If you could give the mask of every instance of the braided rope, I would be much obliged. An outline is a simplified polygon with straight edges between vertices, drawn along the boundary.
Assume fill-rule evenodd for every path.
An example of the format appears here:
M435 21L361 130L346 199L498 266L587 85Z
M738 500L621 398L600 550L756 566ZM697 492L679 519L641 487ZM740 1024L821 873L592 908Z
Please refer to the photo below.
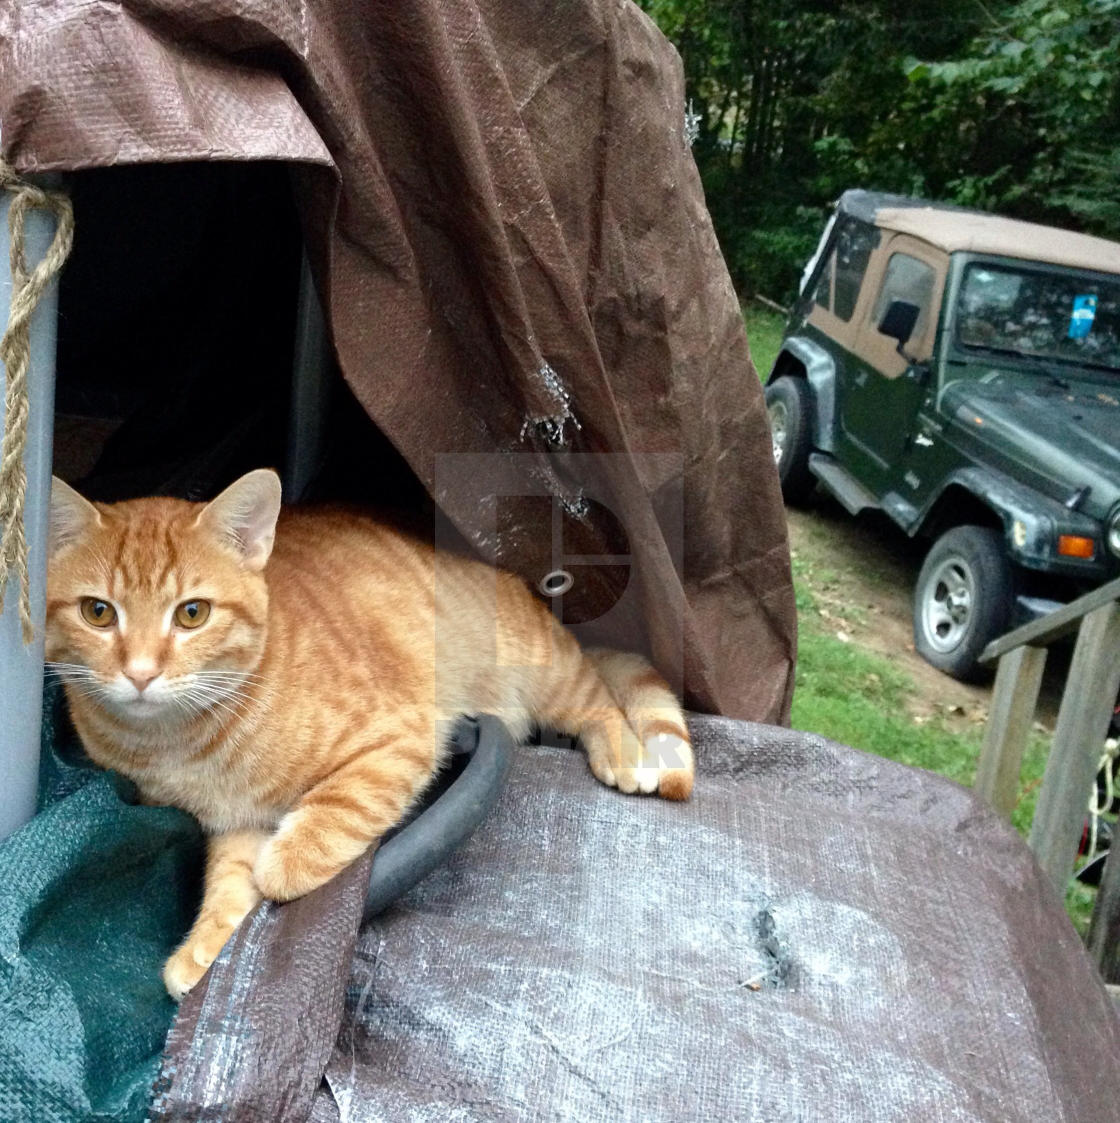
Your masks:
M6 370L4 434L0 446L0 614L9 580L18 580L20 587L19 610L24 644L31 642L34 632L30 608L30 580L24 522L24 510L27 482L24 462L29 416L28 368L30 361L30 319L45 289L64 264L72 247L73 217L70 200L63 194L45 191L21 179L7 163L0 159L0 188L10 193L9 213L11 295L8 323L0 344L0 359ZM26 214L33 209L44 209L54 214L58 229L45 255L28 274L24 248L24 225Z

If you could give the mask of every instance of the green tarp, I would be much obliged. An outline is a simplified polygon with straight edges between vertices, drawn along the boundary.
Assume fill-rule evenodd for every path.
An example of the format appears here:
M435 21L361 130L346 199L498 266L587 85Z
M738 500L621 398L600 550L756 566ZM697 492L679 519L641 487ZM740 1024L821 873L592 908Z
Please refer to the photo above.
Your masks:
M137 806L132 786L120 777L96 769L83 757L78 740L65 718L59 689L48 685L44 713L40 811L33 821L0 845L0 1119L5 1123L143 1120L165 1038L176 1009L159 978L163 962L182 937L198 904L203 838L195 821L179 810Z

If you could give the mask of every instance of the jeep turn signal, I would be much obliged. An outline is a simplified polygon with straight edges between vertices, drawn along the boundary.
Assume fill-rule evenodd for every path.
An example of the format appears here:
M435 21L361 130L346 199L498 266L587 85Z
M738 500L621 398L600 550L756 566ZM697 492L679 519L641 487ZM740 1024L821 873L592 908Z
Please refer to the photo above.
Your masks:
M1094 555L1094 542L1091 538L1069 535L1061 535L1058 539L1058 553L1063 556L1087 559L1092 559Z

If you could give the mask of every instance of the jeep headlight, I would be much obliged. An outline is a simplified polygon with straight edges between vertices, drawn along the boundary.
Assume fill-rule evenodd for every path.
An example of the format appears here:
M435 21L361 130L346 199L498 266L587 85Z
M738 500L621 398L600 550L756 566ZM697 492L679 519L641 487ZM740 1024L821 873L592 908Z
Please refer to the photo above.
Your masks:
M1106 540L1108 548L1115 556L1120 556L1120 505L1112 513L1108 521L1106 532Z

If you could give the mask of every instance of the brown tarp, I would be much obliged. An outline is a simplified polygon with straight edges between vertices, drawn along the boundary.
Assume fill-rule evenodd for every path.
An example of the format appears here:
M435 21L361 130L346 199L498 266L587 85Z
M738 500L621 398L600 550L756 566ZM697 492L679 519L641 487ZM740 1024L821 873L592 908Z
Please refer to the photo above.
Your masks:
M485 555L536 583L556 565L558 539L565 557L628 558L627 565L584 564L566 600L588 639L647 651L696 708L762 721L786 721L792 687L795 623L785 530L758 381L750 360L736 299L716 243L688 145L681 68L671 47L635 5L615 0L396 0L290 4L255 0L126 0L122 3L22 0L0 6L0 140L5 158L26 173L150 162L275 159L291 162L307 247L344 375L355 394L463 535ZM439 460L451 453L518 461L520 478L536 480L538 494L481 506L474 473ZM558 499L559 534L539 494Z
M280 908L254 915L186 1009L169 1042L153 1122L313 1123L422 1123L429 1120L672 1121L748 1120L769 1123L1102 1123L1119 1120L1120 1022L1056 894L1011 826L950 781L802 733L703 716L691 722L699 759L695 798L685 805L627 799L592 782L580 754L563 748L527 748L515 754L509 783L492 815L451 861L362 929L352 961L347 956L362 888L358 875L334 887L333 924L298 946L294 974L276 953L295 933ZM322 1044L337 1027L346 963L345 1016L320 1085Z
M356 934L368 884L372 853L366 855L317 891L281 908L266 901L242 924L200 984L186 997L171 1030L147 1118L152 1123L197 1123L202 1119L233 1123L278 1123L308 1119L327 1064L334 1053Z

